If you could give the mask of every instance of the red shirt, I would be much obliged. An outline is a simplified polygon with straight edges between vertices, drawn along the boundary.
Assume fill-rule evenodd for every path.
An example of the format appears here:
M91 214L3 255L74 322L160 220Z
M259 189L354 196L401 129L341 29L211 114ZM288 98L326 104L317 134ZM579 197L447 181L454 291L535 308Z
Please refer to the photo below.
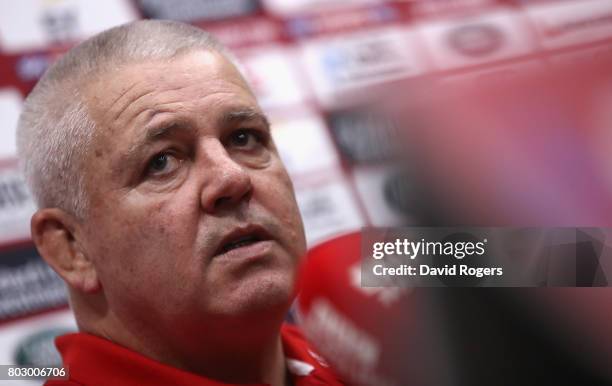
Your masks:
M102 338L84 333L75 333L61 336L56 339L56 344L63 358L63 365L69 369L70 380L50 380L45 383L46 386L144 385L151 386L159 385L194 386L229 386L227 384L205 378L199 375L168 366ZM310 347L297 327L284 324L281 330L281 334L288 372L295 386L344 385Z

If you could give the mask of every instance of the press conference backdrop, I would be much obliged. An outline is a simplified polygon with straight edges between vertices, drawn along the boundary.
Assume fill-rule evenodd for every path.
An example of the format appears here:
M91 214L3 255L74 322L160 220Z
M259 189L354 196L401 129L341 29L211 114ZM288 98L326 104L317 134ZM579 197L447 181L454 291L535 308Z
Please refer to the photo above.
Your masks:
M488 74L509 77L525 68L543 70L570 61L592 61L612 50L612 0L415 0L411 1L353 0L331 1L313 0L23 0L15 1L1 0L0 11L0 364L49 365L60 361L51 341L56 334L75 329L62 282L41 260L29 238L29 221L35 207L16 166L15 127L23 100L46 68L73 45L106 28L142 18L172 19L187 22L212 32L236 54L272 124L273 136L293 180L310 247L330 238L368 226L419 225L432 220L423 208L435 208L439 203L423 194L419 180L397 166L391 156L397 122L368 110L370 91L421 79L456 80L475 83Z

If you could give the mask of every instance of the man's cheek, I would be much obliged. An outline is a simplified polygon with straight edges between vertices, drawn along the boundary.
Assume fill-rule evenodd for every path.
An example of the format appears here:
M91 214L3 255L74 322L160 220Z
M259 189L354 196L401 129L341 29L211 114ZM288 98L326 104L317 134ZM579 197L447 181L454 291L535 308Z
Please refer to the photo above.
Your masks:
M128 260L132 260L147 249L156 248L156 244L160 243L160 239L167 232L166 227L163 223L157 222L153 216L145 217L136 215L122 208L118 208L119 214L115 213L101 221L95 222L90 231L101 250L100 256L114 256L123 260L127 263Z
M259 184L261 193L259 195L261 201L265 204L268 209L273 211L274 215L283 220L284 223L292 223L297 211L297 206L291 181L287 175L282 171L278 171L272 178L266 178L261 180Z
M268 180L264 182L278 191L276 192L283 197L282 198L286 200L289 196L293 199L291 201L295 201L294 187L291 179L286 169L280 160L269 170ZM285 201L289 203L290 201Z
M292 182L284 168L277 174L279 184L283 189L277 189L277 195L274 203L278 206L275 211L285 230L289 245L294 254L300 255L305 253L305 240L303 224L295 196Z

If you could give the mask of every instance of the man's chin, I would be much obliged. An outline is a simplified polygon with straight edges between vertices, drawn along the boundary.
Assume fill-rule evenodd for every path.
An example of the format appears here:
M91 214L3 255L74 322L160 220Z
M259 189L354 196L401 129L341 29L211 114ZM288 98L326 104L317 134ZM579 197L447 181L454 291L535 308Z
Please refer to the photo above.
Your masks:
M294 285L293 280L287 274L271 273L255 277L245 278L238 286L229 293L225 294L224 298L218 297L218 308L219 314L224 314L229 317L242 317L246 318L259 317L263 314L272 317L284 318L295 296Z

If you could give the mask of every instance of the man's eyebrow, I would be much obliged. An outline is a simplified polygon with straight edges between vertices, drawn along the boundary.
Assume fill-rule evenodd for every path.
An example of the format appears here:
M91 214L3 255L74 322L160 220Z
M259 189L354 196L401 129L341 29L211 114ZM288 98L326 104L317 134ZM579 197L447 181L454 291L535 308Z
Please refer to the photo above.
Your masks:
M135 142L130 145L126 152L121 155L121 160L120 164L125 164L129 163L140 156L143 149L146 149L150 145L160 139L169 137L173 135L177 132L182 132L189 133L194 131L193 127L182 122L174 121L169 123L159 124L146 129L144 135L140 136Z
M170 137L176 132L182 132L189 133L194 131L193 127L183 122L173 121L174 122L159 124L145 129L145 133L133 144L130 147L130 152L137 150L150 144L160 139Z
M186 125L179 122L173 122L169 124L165 124L154 126L146 130L143 140L140 141L144 144L154 142L161 138L165 138L171 136L175 132L179 131L186 132L191 132L193 131L190 125Z
M244 108L242 109L230 110L223 113L221 117L220 122L223 126L240 123L248 121L260 121L266 128L270 128L270 124L267 118L264 114L257 110L252 108Z

